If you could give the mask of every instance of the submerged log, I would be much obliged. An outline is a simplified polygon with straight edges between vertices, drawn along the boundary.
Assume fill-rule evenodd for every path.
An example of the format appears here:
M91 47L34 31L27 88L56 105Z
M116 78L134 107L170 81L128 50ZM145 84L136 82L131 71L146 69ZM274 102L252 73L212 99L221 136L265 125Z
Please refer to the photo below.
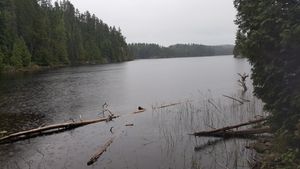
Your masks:
M98 150L96 154L95 153L87 163L88 166L94 164L101 156L113 142L113 141L115 137L114 137L110 139L104 144L106 145L104 145Z
M34 137L39 136L46 134L55 132L63 130L63 131L76 128L79 127L95 123L109 121L114 118L118 118L120 116L111 116L107 118L101 118L93 120L89 120L77 122L69 122L58 124L51 125L33 129L20 132L11 134L0 138L0 144L2 143L13 142L17 141Z
M213 146L223 142L227 140L227 138L220 138L222 139L218 139L211 141L209 141L206 143L205 144L196 146L194 149L195 152L204 150L205 149L211 146Z
M271 129L268 127L265 128L251 129L235 131L225 131L214 133L209 133L198 135L196 136L208 136L219 137L228 138L233 137L237 137L241 138L250 136L258 134L269 133L271 132Z
M263 119L254 120L244 123L236 124L238 125L229 126L221 128L208 131L204 131L198 132L193 133L192 135L197 136L207 136L212 135L212 136L216 133L218 133L227 132L225 131L233 129L238 128L244 126L245 126L258 123L263 122L267 120L267 118L263 118Z

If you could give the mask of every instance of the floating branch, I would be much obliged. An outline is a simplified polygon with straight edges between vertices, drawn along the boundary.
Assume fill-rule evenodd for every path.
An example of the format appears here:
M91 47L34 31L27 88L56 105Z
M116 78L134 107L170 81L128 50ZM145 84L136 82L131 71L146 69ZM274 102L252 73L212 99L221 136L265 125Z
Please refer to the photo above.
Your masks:
M114 137L110 139L104 144L106 145L104 145L98 150L96 154L95 153L87 163L88 166L94 164L101 156L113 142L113 141L115 137Z
M144 110L139 110L132 113L135 114L141 113L146 111L146 109L142 109Z
M51 125L33 129L20 132L11 134L7 136L0 138L0 143L15 142L21 140L27 139L38 136L41 136L45 134L54 133L59 131L63 131L72 129L83 126L95 123L102 122L106 122L111 120L112 119L120 117L118 116L111 116L107 118L101 118L93 120L89 120L77 122L69 122L58 124Z
M225 132L228 130L234 129L244 126L255 124L266 121L268 119L266 118L263 119L255 120L244 123L239 124L231 126L229 126L222 128L216 129L209 131L196 132L191 135L198 136L211 136L209 135L213 136L215 134Z
M160 106L158 107L154 107L154 109L159 109L173 106L178 105L183 103L179 102L178 103L174 103Z
M152 109L159 109L173 106L185 103L192 102L192 100L188 100L185 102L180 102L168 104L159 106L160 107L152 107Z
M224 97L229 98L240 103L240 104L244 104L244 102L238 99L231 97L232 96L223 95Z

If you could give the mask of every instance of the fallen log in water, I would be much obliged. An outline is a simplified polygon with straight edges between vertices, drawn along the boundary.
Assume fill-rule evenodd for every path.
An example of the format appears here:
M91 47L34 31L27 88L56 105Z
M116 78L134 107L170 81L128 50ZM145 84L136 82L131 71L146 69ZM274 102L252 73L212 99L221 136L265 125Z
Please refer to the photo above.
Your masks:
M115 137L114 137L110 139L104 144L106 145L104 145L98 150L96 154L95 153L87 163L88 166L91 165L96 162L101 155L106 151L108 147L112 144Z
M244 138L242 137L247 137L258 134L269 133L271 132L271 129L268 127L264 128L254 129L241 130L237 131L225 131L214 133L209 133L198 135L196 136L204 136L221 137L226 138L235 137Z
M192 135L197 136L207 136L211 135L212 136L217 133L223 133L227 131L228 130L234 129L237 128L244 126L245 126L258 123L263 122L267 120L267 118L263 118L263 119L254 120L244 123L236 124L238 125L229 126L221 128L208 131L204 131L198 132L193 133Z
M34 137L39 136L46 134L53 133L59 131L63 131L67 130L72 129L86 125L87 125L100 122L109 121L115 118L117 118L120 116L110 116L107 118L101 118L93 120L89 120L76 122L69 122L58 124L51 125L33 129L20 132L11 134L0 138L0 144L17 141Z

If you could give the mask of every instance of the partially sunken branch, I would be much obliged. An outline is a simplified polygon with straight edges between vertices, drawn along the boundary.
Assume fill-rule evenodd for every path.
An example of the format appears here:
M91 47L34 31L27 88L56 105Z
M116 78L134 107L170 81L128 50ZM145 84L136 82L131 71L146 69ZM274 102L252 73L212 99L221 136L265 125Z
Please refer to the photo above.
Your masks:
M243 75L239 73L238 74L240 77L239 81L238 79L239 84L243 89L243 90L245 93L248 89L246 85L246 79L250 76L248 74L244 73Z
M115 137L114 137L110 139L101 147L100 148L91 158L87 163L88 166L94 164L101 156L113 142L113 141Z

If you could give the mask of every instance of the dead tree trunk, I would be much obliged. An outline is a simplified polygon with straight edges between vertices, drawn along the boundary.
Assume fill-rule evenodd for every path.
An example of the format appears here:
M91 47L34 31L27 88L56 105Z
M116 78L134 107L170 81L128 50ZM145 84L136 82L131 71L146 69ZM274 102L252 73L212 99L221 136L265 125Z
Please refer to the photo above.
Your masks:
M239 124L231 126L223 127L224 128L215 129L210 131L206 131L196 132L191 135L198 136L211 136L209 135L213 136L215 134L225 132L232 129L238 128L240 127L249 125L258 123L263 122L267 120L266 118L263 119L255 120L244 123Z
M20 140L26 139L34 137L43 135L46 133L52 132L56 132L62 130L67 130L72 129L86 125L101 122L108 121L114 118L118 118L120 116L110 116L112 117L105 118L101 118L93 120L89 120L77 122L68 122L59 124L51 125L43 127L33 129L20 132L11 134L7 136L0 138L0 145L1 143L14 142Z
M269 133L271 132L271 129L268 127L265 128L251 129L236 131L222 131L214 133L204 133L200 135L196 135L199 136L204 136L221 137L226 138L237 137L241 138L245 137L249 137L249 136L258 134Z

